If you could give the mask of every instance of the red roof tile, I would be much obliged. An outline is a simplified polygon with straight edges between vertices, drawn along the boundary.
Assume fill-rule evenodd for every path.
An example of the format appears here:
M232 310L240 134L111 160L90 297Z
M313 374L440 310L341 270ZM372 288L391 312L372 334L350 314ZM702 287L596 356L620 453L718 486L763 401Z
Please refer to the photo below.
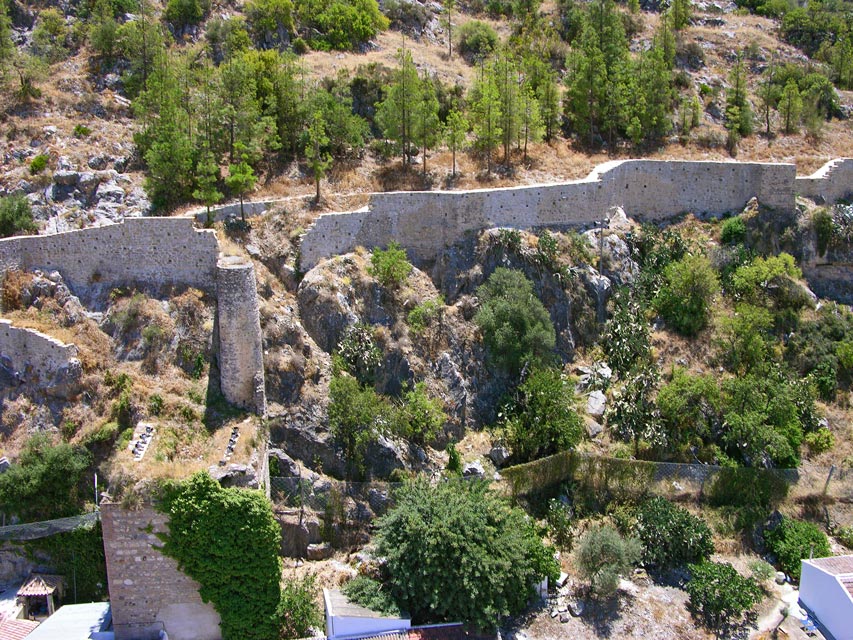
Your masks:
M0 640L22 640L32 632L35 628L39 626L38 622L22 619L9 619L4 621L0 622Z

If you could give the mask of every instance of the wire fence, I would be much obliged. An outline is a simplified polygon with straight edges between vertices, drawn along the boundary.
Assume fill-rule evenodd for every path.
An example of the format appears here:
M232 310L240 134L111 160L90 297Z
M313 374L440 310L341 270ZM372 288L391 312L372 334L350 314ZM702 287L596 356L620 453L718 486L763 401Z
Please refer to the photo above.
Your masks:
M100 512L96 512L70 517L40 522L5 526L0 528L0 541L25 541L38 539L73 530L80 527L92 525L100 519Z

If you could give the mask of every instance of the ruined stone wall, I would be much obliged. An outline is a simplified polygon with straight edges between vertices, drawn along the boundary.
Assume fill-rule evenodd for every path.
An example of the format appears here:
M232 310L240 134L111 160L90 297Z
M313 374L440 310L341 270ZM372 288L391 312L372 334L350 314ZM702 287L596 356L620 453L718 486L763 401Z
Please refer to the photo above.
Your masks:
M9 320L0 319L0 365L16 375L18 382L45 385L49 385L59 376L80 368L77 349L74 345L69 345L35 330L13 326Z
M853 158L843 158L829 161L813 174L809 176L796 178L795 189L799 195L828 203L833 203L841 199L853 195Z
M149 287L177 285L194 287L211 293L215 287L215 270L219 244L213 231L197 230L191 218L165 218L144 217L127 219L117 224L50 235L16 237L0 240L0 271L11 269L59 271L70 288L79 296L92 286L106 287L142 283Z
M219 359L222 393L229 402L262 415L266 412L266 404L263 369L263 352L254 264L238 257L222 257L217 264L217 293L218 307L217 316L220 348Z
M349 251L360 245L367 247L383 246L393 239L404 246L416 262L430 261L442 249L453 244L464 232L499 226L522 228L584 226L602 218L612 206L622 206L630 216L642 220L661 221L685 212L701 214L718 214L741 209L752 196L767 206L785 209L794 208L795 165L727 162L675 162L647 160L612 161L599 166L585 179L568 183L497 189L448 192L403 192L372 195L368 208L353 212L321 215L302 239L300 268L307 270L324 258Z
M220 619L212 605L203 603L198 592L200 585L178 569L176 561L162 554L156 547L162 544L156 534L167 530L166 517L148 505L136 510L128 510L117 504L106 503L101 505L104 542L114 629L116 640L156 640L161 630L165 630L171 640L221 640Z

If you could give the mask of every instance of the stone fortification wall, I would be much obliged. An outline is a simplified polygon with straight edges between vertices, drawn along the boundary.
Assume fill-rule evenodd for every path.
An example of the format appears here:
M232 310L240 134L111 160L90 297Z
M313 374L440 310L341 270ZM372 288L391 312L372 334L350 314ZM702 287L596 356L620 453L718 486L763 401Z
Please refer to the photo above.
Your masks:
M233 404L263 415L266 409L263 367L263 352L255 274L252 263L238 257L222 257L217 264L217 298L218 302L219 360L222 392L226 399Z
M78 295L94 285L108 287L138 283L151 287L178 285L190 286L209 292L214 290L218 245L214 232L195 229L191 218L149 218L129 218L118 224L51 235L15 237L0 241L0 271L10 268L53 270L59 271L70 288Z
M116 640L154 640L160 637L160 631L165 630L171 640L221 640L220 619L212 605L203 603L198 592L200 585L179 570L176 561L163 555L157 547L162 544L156 534L167 530L166 517L149 506L136 510L123 509L119 504L103 503L101 507L104 542L114 629Z
M13 372L19 379L19 383L31 383L47 385L63 372L80 367L77 348L34 330L13 326L9 320L0 319L0 367L5 367L8 372Z
M799 195L823 202L832 203L849 196L853 195L853 158L843 158L829 161L813 174L806 177L797 177L795 183L795 190Z
M641 220L660 221L682 213L719 214L740 209L754 196L767 206L784 209L794 208L795 165L727 162L678 162L645 160L612 161L599 166L586 179L561 184L451 192L403 192L372 195L368 208L353 212L321 215L302 239L300 268L307 270L324 258L349 251L360 245L368 247L386 245L391 239L401 243L416 261L430 261L442 249L454 243L464 232L499 226L522 228L583 226L602 218L612 206L622 206L630 216Z

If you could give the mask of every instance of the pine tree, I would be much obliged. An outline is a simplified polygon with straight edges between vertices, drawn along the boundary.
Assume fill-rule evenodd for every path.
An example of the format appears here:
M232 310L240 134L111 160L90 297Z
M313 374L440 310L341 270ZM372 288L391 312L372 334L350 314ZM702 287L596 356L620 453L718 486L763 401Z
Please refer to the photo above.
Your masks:
M12 24L11 19L8 15L7 4L7 0L0 0L0 79L3 79L3 73L7 65L11 63L12 58L15 52L15 46L12 37Z
M224 195L218 190L217 184L219 179L219 168L215 161L213 154L208 150L204 150L196 167L196 182L197 186L192 195L194 199L198 200L206 205L206 226L210 228L213 224L213 219L211 213L211 206L221 201Z
M119 26L114 16L112 6L109 0L97 0L89 28L89 40L93 49L104 65L108 66L113 63L117 55L119 46L118 33Z
M415 116L416 106L421 100L420 93L421 83L409 50L403 48L397 53L400 65L394 74L394 82L386 88L384 100L377 105L376 120L382 130L385 137L396 142L402 148L403 164L404 168L409 165L415 124Z
M492 64L486 68L481 68L481 79L473 86L470 109L473 125L473 130L475 141L475 147L486 154L487 162L487 174L491 176L492 164L492 153L496 149L503 139L501 106L500 96Z
M331 166L332 160L330 154L326 151L326 147L329 143L329 138L326 134L326 126L322 112L318 110L313 113L308 131L307 140L304 152L314 176L316 189L315 202L319 203L321 198L320 183L327 169Z
M691 0L671 0L669 11L672 17L672 25L675 30L679 30L683 29L689 25L692 12L692 5Z
M651 142L658 141L670 133L672 127L671 116L675 95L671 74L665 59L665 54L661 46L654 46L639 57L633 74L638 86L633 111L637 118L641 132L635 131L632 138L637 144L637 138Z
M221 84L222 119L224 123L229 161L233 164L238 144L242 146L244 153L249 152L254 156L258 155L254 138L255 127L260 115L256 95L255 79L247 62L243 56L232 56L220 68Z
M241 215L241 220L245 223L244 202L244 196L254 188L256 180L255 174L245 155L241 153L241 158L240 163L229 165L229 175L225 180L227 187L239 196ZM237 151L242 152L241 145L237 144Z
M441 26L447 31L448 51L448 58L452 58L453 48L452 44L453 34L453 17L456 6L456 0L443 0L443 10L440 22Z
M510 166L510 151L513 140L517 139L520 128L520 110L519 81L517 65L510 57L509 51L505 49L495 58L492 64L498 90L500 105L500 126L502 134L501 139L503 148L504 162L506 166Z
M448 113L445 131L445 140L452 153L452 175L455 179L457 173L456 160L456 152L462 148L466 141L469 124L462 112L455 108Z
M537 142L541 140L543 133L543 126L539 101L537 100L531 87L527 86L522 88L520 98L521 132L521 136L523 140L523 160L527 163L528 155L528 144Z
M435 86L430 78L425 75L421 78L418 100L414 105L412 138L415 145L422 149L423 159L423 172L426 176L427 168L427 151L436 145L440 137L439 104L436 95Z
M803 107L803 102L795 80L789 80L784 87L779 103L779 110L783 123L783 130L785 134L796 133Z
M765 135L769 138L771 135L771 117L772 109L777 105L779 97L777 86L775 83L775 61L771 59L771 62L763 77L758 89L758 98L765 126Z
M731 132L736 132L738 138L750 135L753 129L753 115L748 100L746 74L743 55L739 53L729 78L730 86L727 93L726 116L726 128Z

